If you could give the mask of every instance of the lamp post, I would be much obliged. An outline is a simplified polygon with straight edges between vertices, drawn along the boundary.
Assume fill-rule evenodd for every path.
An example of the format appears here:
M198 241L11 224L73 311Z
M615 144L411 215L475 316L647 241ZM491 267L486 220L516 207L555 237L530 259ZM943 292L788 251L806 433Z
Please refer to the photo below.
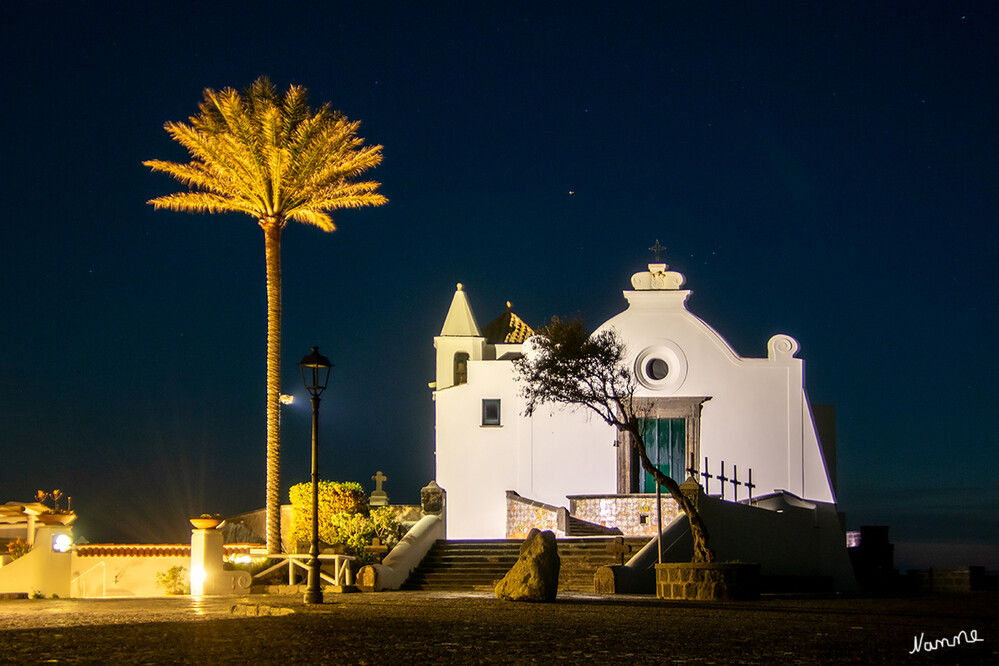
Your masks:
M303 601L308 604L322 604L323 597L320 587L320 569L318 527L318 485L319 481L318 464L318 409L322 392L326 389L332 366L328 358L320 354L317 347L312 347L312 352L301 360L300 366L305 387L311 395L312 411L312 462L311 469L312 491L312 526L307 590Z

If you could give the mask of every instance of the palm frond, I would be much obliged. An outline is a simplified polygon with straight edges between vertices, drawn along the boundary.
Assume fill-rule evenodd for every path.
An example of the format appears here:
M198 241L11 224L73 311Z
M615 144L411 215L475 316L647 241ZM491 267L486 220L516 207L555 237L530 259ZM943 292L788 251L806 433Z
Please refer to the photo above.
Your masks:
M199 213L241 212L253 215L252 206L246 203L216 194L204 192L181 192L162 196L152 199L146 202L153 205L155 209L162 209L180 212Z
M382 162L382 146L364 146L364 140L356 135L360 125L326 105L314 111L309 108L307 90L293 84L282 96L266 77L261 77L241 93L232 88L206 89L197 114L185 122L167 122L165 128L174 140L186 148L192 159L188 164L149 159L144 164L157 172L167 173L192 191L151 200L156 207L195 212L242 211L256 218L292 219L330 231L335 227L327 211L385 204L385 197L377 193L379 182L355 182L358 176Z

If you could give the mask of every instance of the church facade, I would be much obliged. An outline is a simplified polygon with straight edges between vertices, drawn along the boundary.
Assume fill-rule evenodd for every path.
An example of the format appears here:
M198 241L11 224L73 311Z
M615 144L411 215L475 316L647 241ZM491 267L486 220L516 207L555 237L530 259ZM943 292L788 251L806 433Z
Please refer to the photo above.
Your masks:
M681 482L693 473L710 494L742 499L782 490L809 501L835 503L834 490L814 414L804 388L804 361L796 356L800 345L788 335L773 335L763 356L741 358L716 330L686 309L691 291L683 289L684 277L663 264L652 264L632 277L632 289L623 292L628 307L600 327L615 329L627 347L627 362L637 380L636 396L642 406L650 455L661 470ZM624 436L581 407L547 406L526 417L512 362L524 353L524 343L534 332L509 309L480 329L463 288L459 283L440 335L436 337L436 380L432 386L436 412L436 482L447 491L447 534L452 540L508 537L508 490L527 501L551 507L569 507L576 497L641 497L656 492L650 476L641 469Z

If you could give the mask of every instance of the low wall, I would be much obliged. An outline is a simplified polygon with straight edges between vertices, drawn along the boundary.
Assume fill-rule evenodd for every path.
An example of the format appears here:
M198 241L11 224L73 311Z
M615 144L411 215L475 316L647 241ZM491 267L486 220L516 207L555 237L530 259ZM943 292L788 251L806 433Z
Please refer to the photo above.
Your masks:
M617 527L623 535L652 537L656 536L656 496L652 494L628 494L626 495L581 495L569 496L569 511L571 515L581 520L610 528ZM667 492L661 496L662 524L665 528L681 511L677 503Z
M18 558L0 567L0 594L21 594L66 597L70 596L69 575L71 563L71 553L54 550L55 538L70 538L71 528L63 526L42 526L37 531L32 550Z
M183 567L189 581L191 569L191 546L187 544L91 544L73 547L67 552L58 552L51 547L52 539L58 535L71 533L70 527L41 527L32 550L21 557L0 567L0 594L20 594L82 598L167 596L167 592L156 585L156 576L175 566ZM230 558L236 555L248 555L252 544L230 544L222 547L224 556ZM225 572L227 578L238 579L248 579L246 572Z
M101 597L137 597L166 596L166 591L156 586L156 574L164 572L174 566L183 567L189 582L191 564L189 545L137 545L121 546L109 544L80 546L73 553L71 564L70 596L88 598Z
M687 600L728 600L755 599L759 597L760 587L760 568L759 564L713 562L711 563L668 563L655 565L656 577L656 594L659 599Z
M906 579L911 591L922 594L939 593L964 593L986 589L986 573L984 567L964 567L956 569L937 569L913 570L908 571Z
M522 497L514 491L506 491L506 539L524 539L534 527L540 531L552 531L558 539L565 537L567 510L563 507L558 507Z

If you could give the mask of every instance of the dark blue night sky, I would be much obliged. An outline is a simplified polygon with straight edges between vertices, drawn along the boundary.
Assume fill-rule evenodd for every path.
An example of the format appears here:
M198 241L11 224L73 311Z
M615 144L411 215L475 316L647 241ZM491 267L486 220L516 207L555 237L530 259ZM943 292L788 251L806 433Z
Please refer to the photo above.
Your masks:
M765 356L768 337L781 331L799 339L811 401L837 406L840 504L850 525L889 524L893 541L959 544L966 564L999 565L999 456L994 426L997 227L999 215L999 10L993 2L763 2L314 3L292 10L261 2L63 2L4 2L0 8L3 227L0 267L4 298L0 385L0 501L28 501L37 489L60 488L74 498L80 534L91 540L184 541L191 512L240 513L263 505L265 292L262 232L251 218L155 212L146 200L178 189L173 180L142 167L143 159L186 159L161 126L194 114L205 87L245 86L264 73L282 89L295 82L362 123L361 136L384 147L385 162L372 174L391 203L381 208L342 212L334 235L298 224L284 233L284 385L299 401L284 413L283 474L286 487L308 477L309 414L296 363L315 344L337 364L322 411L323 476L366 483L380 468L393 501L412 502L433 473L433 348L457 281L464 282L480 324L500 315L508 299L529 324L580 312L593 327L622 310L629 277L650 261L655 239L667 246L666 262L687 276L691 307L745 356Z

